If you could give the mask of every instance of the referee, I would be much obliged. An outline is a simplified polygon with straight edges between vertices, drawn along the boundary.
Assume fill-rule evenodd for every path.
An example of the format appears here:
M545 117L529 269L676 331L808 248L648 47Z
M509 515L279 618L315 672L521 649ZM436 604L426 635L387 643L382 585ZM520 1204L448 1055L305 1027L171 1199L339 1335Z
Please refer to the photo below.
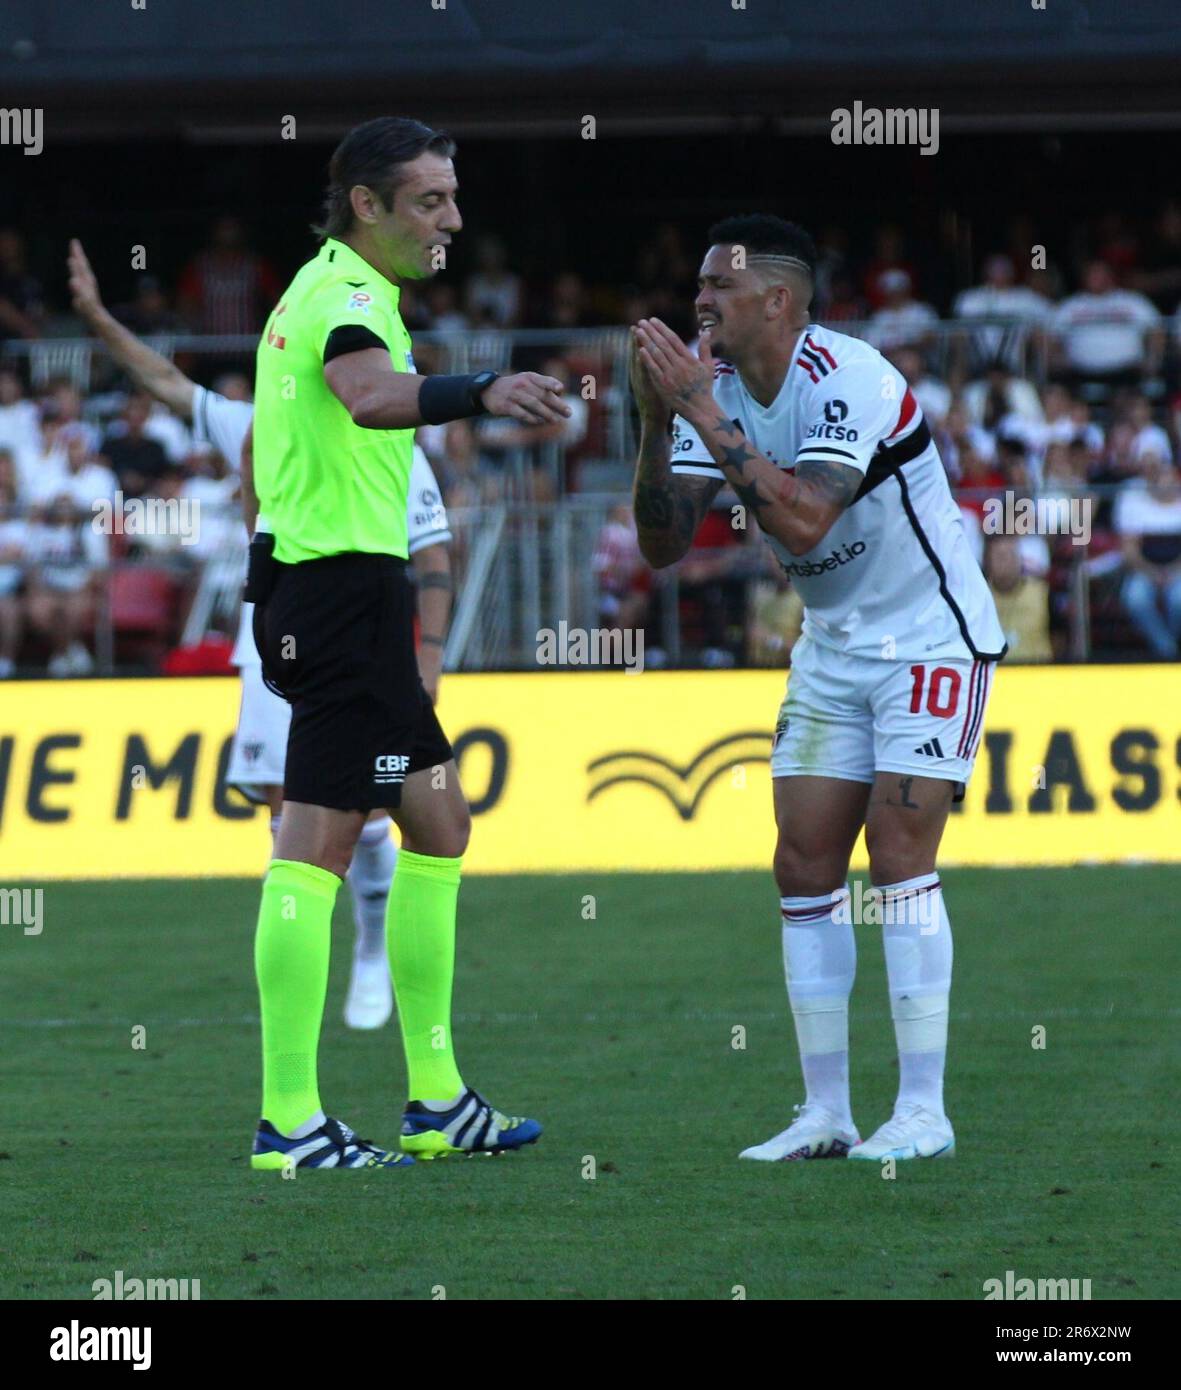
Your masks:
M455 1152L492 1152L528 1144L541 1134L538 1122L501 1115L461 1079L452 1048L451 1005L458 886L471 824L451 748L419 677L412 630L413 604L407 576L407 495L415 427L489 413L531 424L555 423L570 415L557 380L532 373L421 377L399 311L400 286L433 275L442 249L461 228L451 138L413 120L381 117L351 130L332 156L321 251L296 274L268 321L258 352L253 433L244 446L244 505L253 540L246 598L255 599L255 635L266 678L292 705L281 825L262 893L255 946L262 1023L263 1106L252 1154L253 1168L392 1166ZM400 1154L375 1147L323 1112L317 1082L318 1043L328 980L332 907L367 814L386 807L403 836L386 918L387 947L406 1056L410 1100L403 1115Z

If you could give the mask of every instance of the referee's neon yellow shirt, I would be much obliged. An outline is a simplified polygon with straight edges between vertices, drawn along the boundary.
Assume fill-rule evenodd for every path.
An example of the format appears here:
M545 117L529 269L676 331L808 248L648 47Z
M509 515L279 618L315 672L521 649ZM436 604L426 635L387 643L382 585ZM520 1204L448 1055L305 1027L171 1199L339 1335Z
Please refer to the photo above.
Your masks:
M369 329L387 345L395 371L414 371L410 339L399 313L399 290L345 243L329 237L317 255L299 270L270 316L258 348L253 425L254 484L261 514L275 537L275 558L288 564L351 551L407 557L407 501L415 430L376 430L359 428L324 379L324 348L333 329L355 325Z

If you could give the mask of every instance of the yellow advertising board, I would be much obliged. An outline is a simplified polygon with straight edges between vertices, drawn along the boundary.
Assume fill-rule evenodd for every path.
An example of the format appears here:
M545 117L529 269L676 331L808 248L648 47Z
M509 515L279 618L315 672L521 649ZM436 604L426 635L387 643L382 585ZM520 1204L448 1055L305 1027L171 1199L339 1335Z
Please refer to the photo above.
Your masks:
M781 672L542 673L446 676L440 715L455 748L475 823L465 869L480 873L580 870L694 870L768 867L773 846L768 755L784 681ZM269 855L268 817L224 786L224 772L239 699L235 679L9 682L0 686L0 881L77 877L258 875ZM981 865L1102 863L1141 860L1181 862L1181 666L1004 667L997 674L974 780L947 830L941 863Z

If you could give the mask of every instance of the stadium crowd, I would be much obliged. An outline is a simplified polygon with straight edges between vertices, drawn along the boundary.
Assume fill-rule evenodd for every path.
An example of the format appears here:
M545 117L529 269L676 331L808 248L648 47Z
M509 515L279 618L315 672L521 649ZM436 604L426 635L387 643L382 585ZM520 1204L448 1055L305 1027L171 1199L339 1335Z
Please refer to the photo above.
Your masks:
M1181 438L1181 204L1171 203L1143 230L1114 214L1098 219L1073 275L1030 254L1031 232L1016 218L1010 237L983 258L978 283L961 288L924 283L899 227L881 226L860 259L842 228L825 228L818 240L818 319L870 339L898 366L924 410L998 602L1014 661L1039 661L1095 654L1177 659L1181 640L1181 485L1176 465ZM115 603L113 580L142 562L166 578L173 641L203 564L236 537L232 512L236 466L163 408L108 371L37 378L28 353L0 348L0 678L21 670L65 676L93 670L96 616ZM631 460L609 458L604 413L623 408L625 383L606 379L590 401L576 388L590 364L601 379L607 362L586 357L585 340L555 347L512 346L511 329L570 330L617 326L654 313L689 334L697 261L680 229L667 224L640 247L631 284L595 287L570 270L536 285L515 270L502 238L477 237L471 271L459 284L442 279L403 295L407 324L430 339L415 350L420 371L437 369L463 334L502 339L514 362L567 380L574 415L562 426L529 429L504 420L461 421L419 432L450 508L515 498L544 503L582 487L582 461L606 462L599 490L625 491ZM799 602L751 531L731 525L733 498L724 493L672 582L642 564L628 505L610 508L593 559L603 624L646 628L649 665L665 659L670 620L680 634L681 658L709 665L784 664L800 627ZM145 274L115 315L141 336L257 334L283 279L252 247L241 221L223 215L171 288ZM6 340L40 340L77 334L77 320L53 305L28 265L21 233L0 228L0 332ZM1088 536L1021 534L991 525L993 502L1007 498L1058 502L1087 518ZM148 502L164 506L200 502L206 520L196 537L109 520ZM184 367L229 397L250 399L246 361L187 358Z

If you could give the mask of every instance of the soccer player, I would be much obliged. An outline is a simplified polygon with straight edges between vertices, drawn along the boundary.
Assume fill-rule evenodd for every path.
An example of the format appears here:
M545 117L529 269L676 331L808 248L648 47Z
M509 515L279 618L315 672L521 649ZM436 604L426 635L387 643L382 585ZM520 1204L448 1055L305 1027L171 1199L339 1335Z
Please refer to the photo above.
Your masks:
M197 436L215 447L232 465L239 465L254 406L194 384L175 364L136 337L104 308L98 283L80 242L73 240L67 257L73 306L138 385L194 425ZM385 911L396 858L388 813L374 810L363 829L348 871L356 936L344 1017L350 1028L380 1028L392 1014L393 1000L385 943ZM253 605L245 602L231 661L240 673L242 685L239 720L231 747L226 779L249 799L269 806L273 836L280 822L284 758L290 722L290 706L264 684L252 630ZM415 566L420 625L420 672L431 699L436 699L452 588L447 546L451 538L437 483L424 452L415 445L407 522L408 550Z
M400 285L431 277L460 228L451 139L412 120L380 117L349 132L332 157L322 246L294 278L270 316L257 357L255 415L243 455L243 500L253 545L247 596L255 600L254 629L265 676L292 704L282 819L262 894L255 950L263 1029L263 1112L251 1156L254 1168L297 1166L394 1167L406 1156L499 1151L534 1141L541 1131L535 1120L506 1117L462 1081L454 1055L450 1018L458 886L470 822L451 748L422 685L415 660L406 563L406 513L414 428L487 413L547 425L568 418L558 380L534 374L420 377L414 370L410 339L399 315ZM387 808L403 834L387 914L387 942L412 1097L403 1112L400 1155L368 1144L321 1109L316 1055L328 974L332 905L367 814Z
M658 319L641 320L633 330L631 376L643 426L633 495L640 545L650 564L665 567L684 555L715 494L728 482L759 526L805 603L805 618L774 740L771 762L778 838L773 862L781 908L784 962L806 1093L795 1119L780 1135L743 1151L742 1158L770 1161L845 1156L872 1160L951 1156L956 1141L942 1101L953 943L935 860L947 816L972 772L993 673L1006 647L990 593L969 546L939 457L919 407L898 371L868 344L810 321L816 252L808 233L775 217L753 214L714 225L698 280L699 357ZM852 846L864 825L882 932L901 1077L892 1116L862 1143L851 1114L848 1074L848 1002L855 974L855 947L846 880Z

